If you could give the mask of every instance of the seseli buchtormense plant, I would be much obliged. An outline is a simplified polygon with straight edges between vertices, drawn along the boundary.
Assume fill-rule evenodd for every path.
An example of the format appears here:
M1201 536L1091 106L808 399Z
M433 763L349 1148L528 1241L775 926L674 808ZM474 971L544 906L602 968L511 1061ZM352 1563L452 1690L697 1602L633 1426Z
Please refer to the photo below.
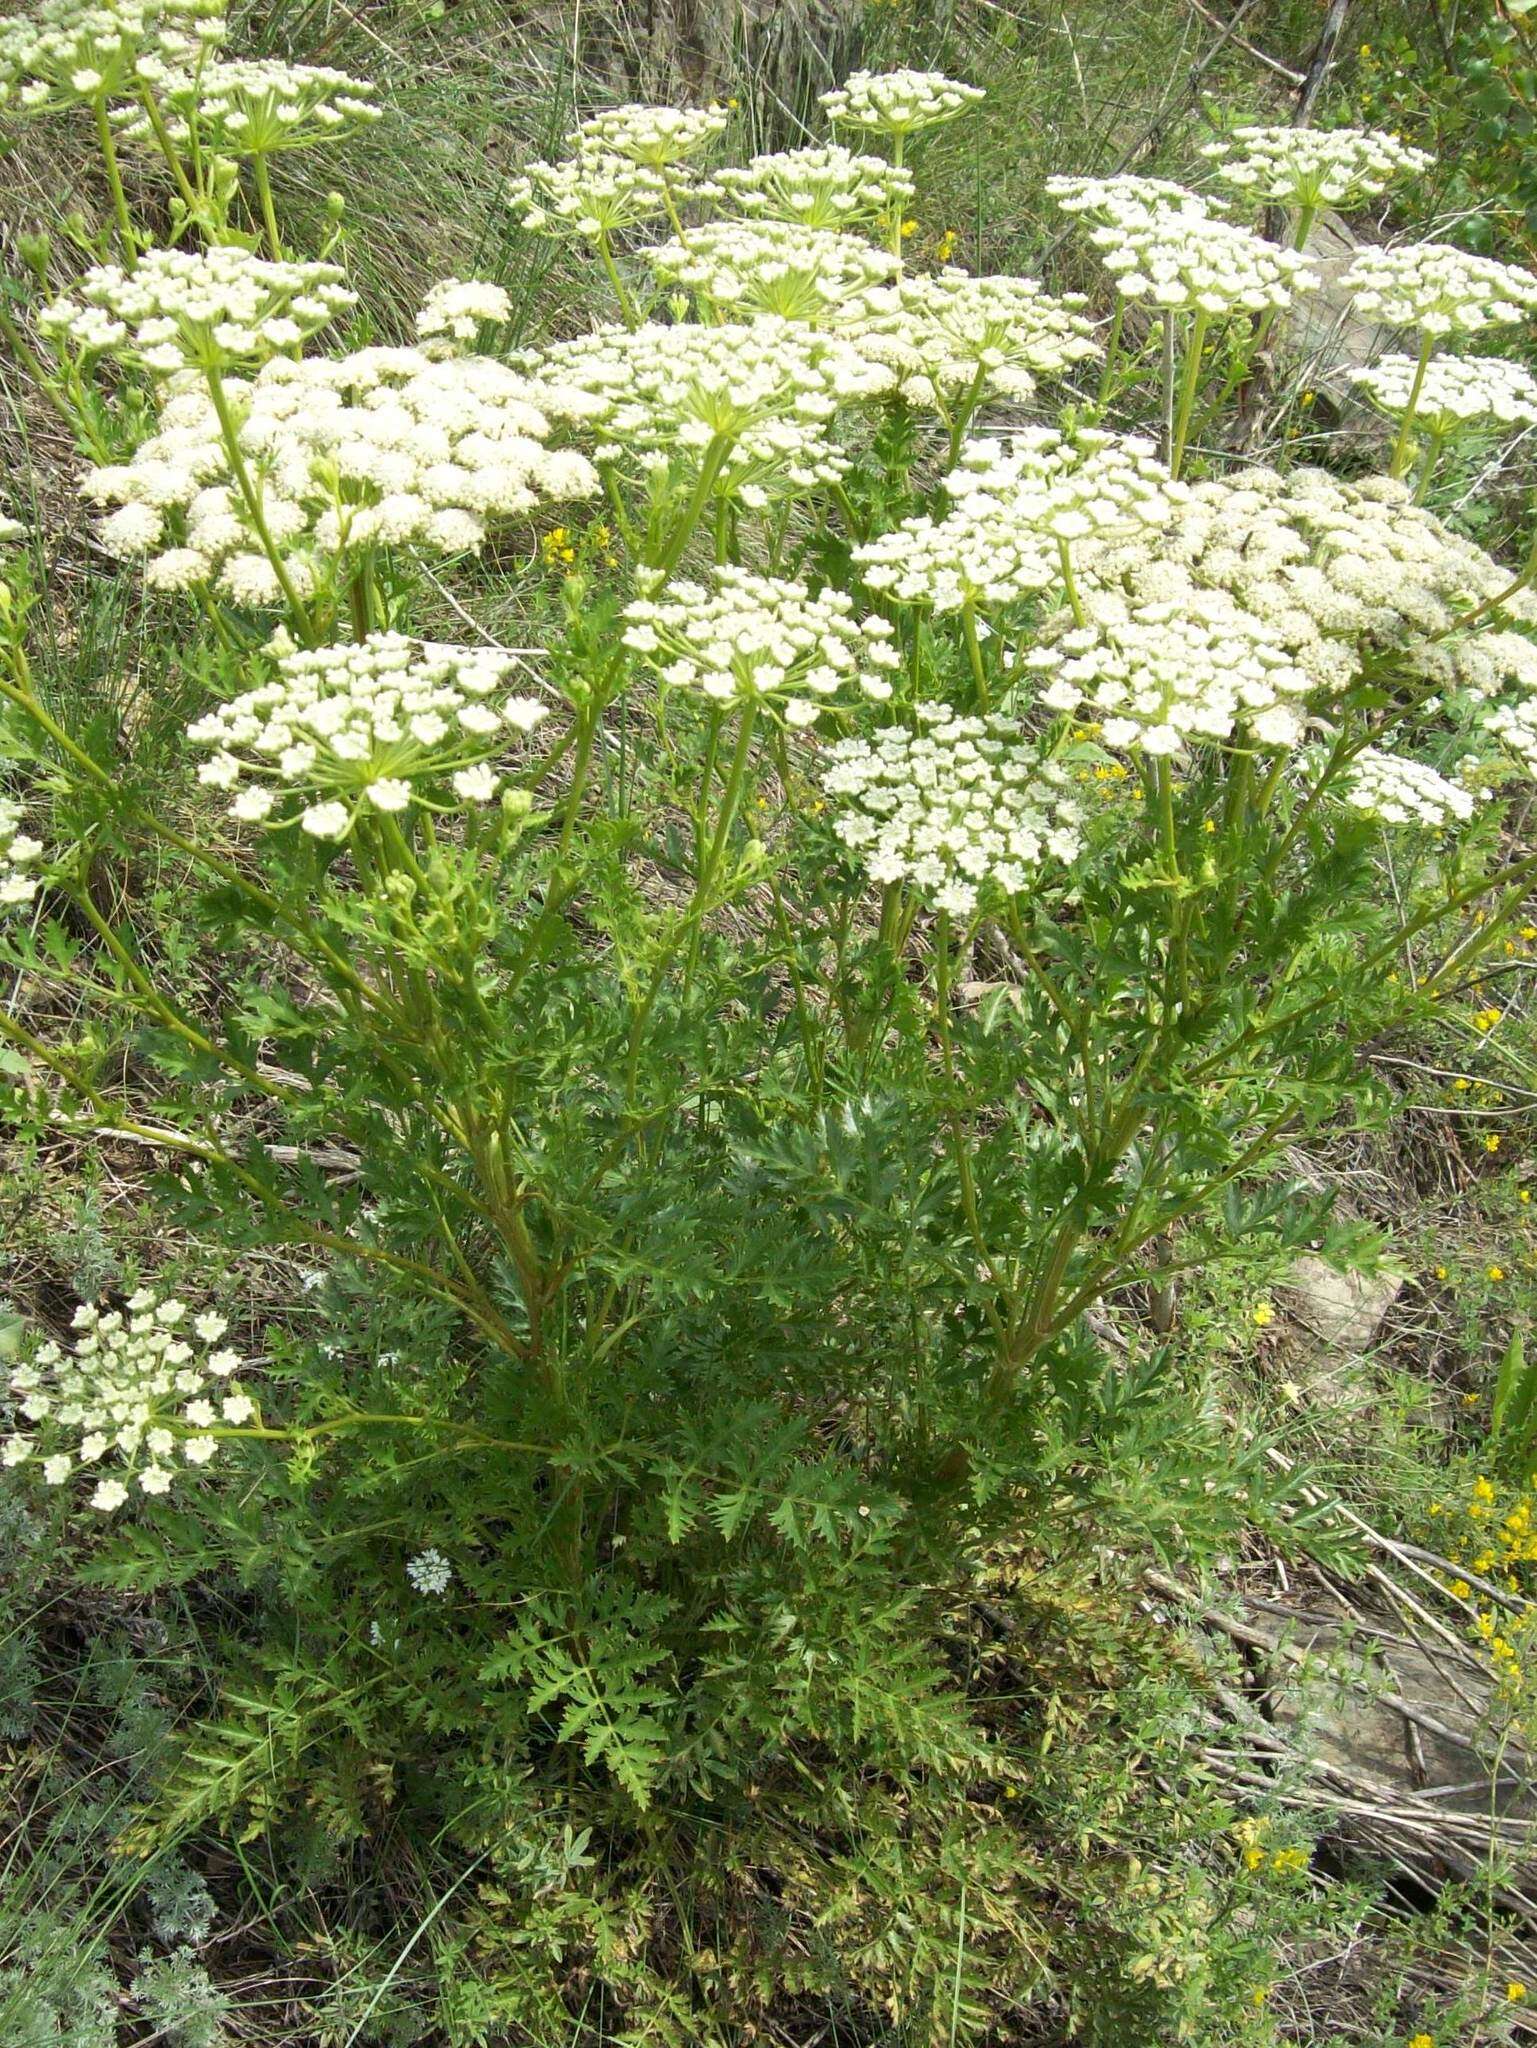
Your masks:
M1208 196L1153 178L1059 179L1053 192L1105 270L1111 318L1035 279L913 267L900 230L930 132L980 95L932 72L862 73L823 97L831 135L735 166L730 109L601 109L508 187L506 223L588 270L611 318L507 358L507 292L473 276L435 284L404 347L362 331L340 256L282 232L267 166L373 120L382 98L344 74L215 56L225 24L208 5L52 1L0 26L0 77L16 116L91 109L114 212L95 264L7 313L7 339L75 433L109 576L175 639L186 738L175 773L144 773L135 726L74 718L49 672L47 534L6 542L0 627L2 1068L18 1144L139 1147L182 1250L125 1295L40 1314L15 1363L6 1459L149 1579L194 1539L247 1590L226 1608L232 1661L253 1608L302 1599L336 1739L360 1744L354 1770L505 1901L570 1901L558 1940L519 1949L512 2023L548 2040L578 1978L635 1998L650 1935L602 1915L621 1870L668 1925L683 1874L765 1868L809 1987L853 1982L883 2010L979 2039L1030 1984L1023 1892L965 1885L931 1821L967 1828L995 1752L932 1628L989 1547L1076 1522L1130 1409L1094 1334L1107 1307L1126 1328L1160 1530L1196 1547L1305 1509L1263 1455L1182 1409L1177 1362L1137 1321L1147 1289L1234 1257L1344 1240L1284 1160L1338 1114L1360 1044L1476 981L1529 900L1537 856L1511 840L1537 770L1537 557L1506 567L1429 508L1438 453L1465 428L1530 424L1532 380L1462 345L1537 308L1537 277L1436 245L1362 252L1357 308L1422 339L1360 373L1398 427L1385 476L1253 463L1232 452L1225 399L1292 341L1312 216L1418 174L1418 154L1384 136L1242 130L1214 154L1226 190L1295 213L1284 247ZM904 1976L826 1903L845 1882L799 1817L829 1744L862 1786L837 1831L912 1856L913 1961ZM320 1723L285 1763L265 1739L182 1809L250 1836L302 1805L329 1738ZM128 217L119 148L160 173L154 224Z

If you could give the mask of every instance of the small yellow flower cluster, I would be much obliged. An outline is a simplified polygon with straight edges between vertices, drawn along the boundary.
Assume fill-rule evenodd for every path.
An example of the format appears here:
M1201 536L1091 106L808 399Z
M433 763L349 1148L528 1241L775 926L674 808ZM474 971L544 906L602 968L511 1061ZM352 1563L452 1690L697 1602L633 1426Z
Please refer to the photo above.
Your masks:
M1239 1844L1241 1860L1245 1869L1251 1872L1267 1870L1274 1875L1294 1875L1309 1870L1311 1858L1308 1850L1299 1846L1272 1847L1267 1840L1269 1823L1261 1818L1250 1816L1239 1822L1233 1831Z
M1527 1695L1529 1674L1537 1669L1537 1521L1537 1475L1524 1487L1503 1487L1485 1474L1478 1474L1461 1497L1435 1504L1434 1510L1448 1525L1443 1547L1454 1568L1443 1577L1450 1598L1472 1605L1471 1632L1488 1656L1500 1697L1512 1705ZM1491 1598L1495 1588L1507 1599Z

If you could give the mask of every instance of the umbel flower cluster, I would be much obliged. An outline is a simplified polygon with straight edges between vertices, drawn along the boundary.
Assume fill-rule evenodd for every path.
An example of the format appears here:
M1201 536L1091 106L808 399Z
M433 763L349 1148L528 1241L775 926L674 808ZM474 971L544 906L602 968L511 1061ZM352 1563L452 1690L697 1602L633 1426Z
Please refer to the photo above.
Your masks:
M1470 819L1476 806L1472 793L1421 762L1369 746L1356 756L1342 791L1343 800L1351 807L1388 824L1413 824L1438 829Z
M57 346L83 353L112 352L163 375L191 366L206 370L237 363L254 364L309 340L342 311L356 304L356 294L342 284L342 271L328 263L271 261L234 246L217 246L201 253L170 249L149 249L130 272L111 264L90 268L71 291L39 314L38 327Z
M1486 728L1499 742L1516 763L1533 779L1537 781L1537 694L1514 703L1496 707L1488 712L1483 722Z
M1143 219L1156 214L1176 213L1195 218L1208 218L1222 210L1224 202L1209 195L1199 194L1171 180L1124 173L1105 177L1056 174L1046 180L1045 191L1063 211L1102 224Z
M491 764L511 733L527 735L544 718L546 707L534 698L505 695L503 683L516 658L493 649L414 643L400 634L382 633L355 644L279 651L274 677L196 721L188 730L194 744L215 750L198 772L204 785L235 792L230 811L241 821L295 822L317 839L345 839L361 815L402 813L416 803L434 811L448 809L447 789L458 803L488 803L502 786Z
M1182 590L1157 601L1139 601L1105 586L1091 587L1082 598L1088 621L1025 655L1024 666L1048 681L1040 696L1051 709L1066 712L1089 706L1107 745L1164 757L1181 755L1189 741L1224 741L1241 731L1261 747L1291 747L1301 736L1300 704L1313 687L1312 678L1296 664L1279 635L1221 591L1203 590L1188 580Z
M1401 416L1412 408L1420 430L1441 441L1467 426L1485 421L1509 427L1537 424L1537 381L1523 365L1500 358L1437 356L1422 365L1415 357L1394 353L1351 372L1352 381L1385 413Z
M165 130L178 146L186 147L194 140L222 156L267 156L339 139L380 117L374 84L330 67L295 65L276 59L243 59L202 64L194 71L174 70L156 81L155 97ZM129 141L148 144L157 140L148 112L130 106L117 111L115 121Z
M727 108L682 108L666 105L629 104L605 111L582 122L566 139L582 160L620 158L661 172L705 151L726 130L730 116Z
M599 489L597 474L581 453L546 447L556 405L576 414L592 409L582 393L531 380L488 356L436 361L419 350L378 348L339 358L275 358L248 384L231 380L228 396L239 408L238 442L254 501L238 485L218 416L209 395L195 388L177 389L166 401L157 430L127 464L92 470L82 488L95 502L123 508L104 523L103 540L115 553L150 556L146 575L159 588L188 588L212 583L237 604L270 604L282 591L269 549L275 550L293 587L305 596L334 571L339 559L367 549L415 544L453 555L480 548L490 524L526 513L541 501L589 498Z
M1348 483L1318 469L1302 468L1288 474L1257 467L1192 485L1179 517L1163 532L1151 565L1146 550L1111 549L1089 556L1084 565L1089 577L1125 582L1154 598L1167 594L1157 580L1173 564L1204 586L1227 590L1245 609L1267 622L1319 687L1338 690L1357 674L1363 650L1387 651L1431 679L1453 683L1474 672L1488 692L1500 687L1510 640L1518 642L1529 662L1532 650L1514 634L1452 637L1460 615L1506 590L1510 577L1488 555L1411 501L1406 485L1381 476ZM1537 613L1529 592L1516 592L1505 601L1508 612L1524 621Z
M840 323L868 355L889 362L900 378L902 396L910 405L931 408L964 394L1024 401L1032 395L1036 377L1060 377L1074 363L1098 351L1091 324L1078 310L1085 302L1079 295L1051 296L1033 279L1005 276L974 277L955 268L928 274L907 274L889 288L873 290L848 307Z
M1067 771L1020 745L1017 726L1008 719L959 717L932 705L919 711L926 729L917 734L897 725L880 729L871 739L851 738L832 747L823 787L838 806L833 829L878 884L908 883L931 897L937 908L960 917L972 914L989 894L1013 895L1029 886L1034 872L1050 857L1069 864L1080 851L1079 815Z
M213 1312L192 1316L183 1301L142 1288L129 1297L124 1311L80 1307L72 1319L77 1338L69 1349L47 1341L10 1376L22 1420L36 1429L17 1431L0 1447L0 1461L11 1467L36 1459L47 1485L63 1485L79 1468L104 1468L90 1498L92 1506L109 1513L127 1501L131 1485L147 1495L165 1494L184 1467L205 1466L217 1452L219 1426L239 1428L255 1414L255 1403L234 1378L242 1363L239 1353L220 1344L228 1327L226 1317Z
M1219 318L1239 311L1262 312L1284 309L1298 291L1315 288L1318 281L1299 252L1279 247L1234 224L1184 209L1158 208L1139 213L1129 208L1109 216L1089 234L1121 298L1143 300L1158 311L1188 310Z
M637 329L607 328L560 343L524 360L540 381L555 385L569 410L569 393L580 393L599 422L595 459L604 464L680 454L698 460L713 446L722 464L720 488L748 505L842 475L848 460L829 430L840 411L891 391L895 374L846 339L768 315L748 323L706 326L646 324Z
M1262 200L1304 209L1351 204L1380 194L1398 179L1429 170L1434 158L1385 132L1348 127L1326 130L1288 126L1249 125L1237 127L1229 137L1203 145L1202 155L1213 161L1221 182Z
M506 186L506 203L527 231L594 242L612 237L665 212L669 188L660 172L620 156L601 158L573 158L560 163L532 162Z
M16 800L0 796L0 911L29 903L37 893L38 879L33 870L43 850L41 842L23 833L21 807Z
M666 686L698 691L717 706L771 702L791 726L809 725L826 704L851 689L879 702L892 696L890 673L900 662L889 623L876 615L856 621L849 595L831 587L814 598L803 583L760 576L728 565L715 570L713 590L685 579L674 582L655 600L639 600L628 606L625 644L648 660Z
M11 104L21 113L44 113L88 101L102 104L133 92L141 78L159 77L167 64L190 63L223 40L226 30L223 0L44 0L26 13L0 17L0 106Z
M1085 429L1070 438L1048 428L1030 428L1006 438L984 437L965 442L945 485L955 507L943 520L915 517L854 551L865 584L904 602L924 605L941 614L968 606L991 611L1053 584L1062 576L1063 551L1094 536L1127 533L1161 525L1185 496L1144 440Z
M483 327L505 322L511 315L511 298L503 287L483 280L444 280L430 288L414 322L424 353L435 358L455 355L473 346Z
M1366 247L1357 253L1345 278L1355 312L1392 326L1417 328L1429 341L1455 334L1476 334L1494 325L1518 323L1537 307L1537 277L1522 269L1445 244L1427 243L1383 248Z
M875 220L906 206L915 194L912 173L877 156L856 154L838 145L823 145L755 156L747 165L720 168L698 188L700 196L730 206L741 216L796 224L814 229L840 229Z
M795 320L817 320L855 296L887 281L899 267L897 258L848 233L768 221L723 221L692 229L687 238L652 245L643 252L646 262L663 284L687 288L709 304L735 312L763 313Z
M862 71L851 74L842 86L822 93L820 102L833 123L901 137L950 121L986 96L981 88L950 79L939 73L904 68L882 73Z

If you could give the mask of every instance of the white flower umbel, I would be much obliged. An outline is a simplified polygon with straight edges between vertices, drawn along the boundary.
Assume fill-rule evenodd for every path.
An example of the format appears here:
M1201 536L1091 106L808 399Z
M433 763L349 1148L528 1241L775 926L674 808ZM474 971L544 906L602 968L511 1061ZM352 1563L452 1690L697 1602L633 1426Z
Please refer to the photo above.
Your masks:
M238 442L269 536L302 594L366 550L410 545L452 555L478 550L491 527L547 502L589 498L601 488L595 470L582 454L544 446L557 407L579 414L594 409L582 393L535 383L488 356L436 361L413 349L368 349L340 359L275 357L249 384L231 379L227 393L238 420ZM94 502L123 508L104 523L103 540L115 554L147 558L147 579L158 588L189 588L213 582L237 604L273 604L280 592L244 494L237 486L210 398L194 388L169 396L158 429L127 463L90 472L82 488Z
M300 826L316 838L346 838L360 815L400 813L417 804L439 812L495 797L501 780L489 765L506 750L509 734L527 735L547 714L538 699L507 695L503 684L515 658L489 649L414 643L403 635L373 634L359 644L280 651L272 678L201 718L189 728L189 739L213 752L198 772L201 783L232 792L231 813L241 821Z
M278 59L245 59L204 64L193 71L173 71L156 81L155 96L167 132L180 148L193 143L224 157L268 156L338 140L381 117L374 84L329 67L290 64ZM158 141L147 112L124 108L118 121L128 139L149 145Z
M692 229L686 241L672 240L645 248L641 254L663 284L687 288L707 304L738 315L764 314L799 321L819 321L854 297L886 282L900 268L898 259L849 234L769 221L723 221Z
M21 806L13 799L0 796L0 912L26 904L32 900L37 891L38 879L33 870L43 850L41 842L21 832Z
M532 162L506 186L506 201L525 229L549 236L600 242L666 213L667 186L660 172L616 155L578 157L560 163Z
M217 1453L219 1425L240 1426L255 1413L255 1403L234 1378L242 1363L239 1353L222 1345L227 1319L213 1312L193 1318L183 1302L141 1288L129 1298L124 1312L82 1307L74 1315L75 1341L70 1349L45 1341L11 1374L10 1387L29 1430L11 1436L0 1455L6 1464L37 1463L47 1485L60 1485L74 1474L102 1470L89 1502L106 1513L125 1503L132 1487L149 1496L164 1494L186 1466L203 1466Z
M1222 592L1204 590L1189 582L1180 595L1155 602L1137 602L1105 587L1084 592L1085 624L1062 631L1053 642L1030 651L1022 664L1047 682L1040 699L1055 711L1076 712L1084 705L1101 724L1105 744L1163 757L1180 755L1192 741L1225 741L1238 734L1261 747L1292 747L1301 736L1300 703L1313 687L1312 678L1297 665L1278 634Z
M1229 137L1203 145L1201 154L1213 161L1217 177L1225 184L1262 200L1312 212L1321 207L1350 205L1380 194L1397 180L1429 170L1435 158L1382 131L1348 127L1329 130L1258 125L1237 127Z
M1058 175L1047 178L1044 190L1066 212L1104 224L1143 219L1156 214L1176 213L1205 219L1223 210L1224 202L1209 195L1200 194L1167 179L1125 174L1105 177Z
M1052 297L1033 279L1008 276L975 277L948 267L934 275L911 274L888 288L869 292L848 307L840 323L867 352L888 360L901 378L901 394L911 405L942 408L966 393L1024 401L1032 395L1036 376L1061 376L1070 364L1098 352L1091 325L1078 310L1085 302L1080 296Z
M1485 716L1483 724L1499 741L1505 750L1533 779L1537 779L1537 698L1528 698L1517 703L1496 707Z
M1415 824L1438 830L1471 819L1476 805L1473 794L1421 762L1368 746L1354 758L1341 788L1341 799L1349 806L1386 824Z
M1055 541L1071 544L1158 525L1187 501L1188 487L1172 479L1149 440L1087 428L1070 435L1037 426L999 437L977 437L963 444L957 464L944 481L946 490L980 520L989 516L989 509L1029 522L1037 532Z
M993 611L1065 580L1071 574L1069 550L1089 539L1161 525L1186 495L1143 440L1087 429L1070 438L1048 428L1031 428L1006 438L980 438L963 443L958 462L944 481L955 507L944 519L914 518L854 551L864 582L900 601L925 605L939 613L971 609Z
M850 75L842 86L822 93L820 102L834 123L900 138L950 121L986 97L983 89L928 71L897 69L881 73L860 71Z
M160 248L146 250L131 273L109 264L88 270L72 290L39 314L38 328L55 344L89 354L109 351L164 375L192 366L214 372L231 365L257 363L303 343L356 301L356 294L342 284L342 272L330 263L269 261L238 247L216 246L202 253Z
M526 360L535 371L564 390L578 389L598 410L597 460L647 470L656 456L684 455L697 462L713 449L719 490L755 507L776 494L804 490L842 475L848 460L829 431L840 410L883 395L895 386L894 373L843 338L769 316L754 321L713 326L647 324L632 332L610 327L557 344Z
M222 0L98 0L98 4L83 4L83 0L42 0L26 13L0 18L0 103L22 113L41 113L83 103L105 103L134 93L140 75L157 76L167 62L189 61L218 44L227 30Z
M1185 210L1159 209L1140 215L1129 212L1092 228L1089 236L1121 297L1145 302L1155 311L1188 311L1219 319L1236 313L1285 309L1298 291L1315 288L1318 281L1299 252L1279 247L1235 224Z
M1369 366L1351 371L1351 378L1382 412L1401 418L1413 402L1418 429L1438 441L1450 439L1468 426L1489 423L1509 428L1537 424L1537 380L1520 364L1502 359L1444 355L1430 359L1421 369L1416 357L1390 353Z
M822 145L756 156L745 166L722 168L698 188L699 195L730 206L743 216L798 224L807 228L836 229L872 221L902 211L915 193L912 174L880 157L856 154L838 145Z
M1492 326L1523 321L1537 305L1537 277L1528 271L1444 244L1428 243L1386 248L1364 248L1358 252L1342 282L1353 295L1352 312L1393 326L1417 328L1429 341L1455 334L1475 334Z
M714 106L700 109L633 103L607 111L585 120L566 139L581 158L620 158L658 171L667 169L703 152L727 128L730 110Z
M1297 469L1287 475L1259 467L1193 486L1182 512L1160 539L1159 552L1207 586L1226 589L1249 611L1267 620L1318 684L1341 688L1358 672L1363 649L1394 652L1406 665L1438 682L1457 683L1466 662L1484 663L1477 650L1500 635L1455 635L1458 616L1507 590L1511 572L1413 503L1406 485L1381 477L1349 483L1317 469ZM1094 575L1130 576L1149 598L1161 594L1145 581L1146 549L1124 551L1132 562L1110 554L1090 565ZM1529 592L1508 599L1509 616L1525 620L1534 608ZM1498 660L1484 670L1490 687L1498 687Z
M505 289L493 283L477 280L444 280L430 288L416 317L415 327L425 354L437 359L462 353L474 344L482 326L504 323L511 315L511 300Z
M791 726L807 726L830 701L857 693L880 702L892 695L890 673L899 663L890 624L876 615L856 620L848 594L830 587L814 598L803 583L761 576L726 565L714 570L712 589L684 579L670 584L657 600L641 599L626 608L625 644L646 659L666 686L699 691L716 706L772 704Z
M1060 579L1059 559L1050 544L1026 518L1012 518L1007 508L988 506L979 514L963 505L939 520L919 515L854 550L854 558L866 586L904 604L923 606L938 614L998 611L1028 595L1052 588Z
M917 734L895 726L832 747L823 787L838 808L833 829L877 884L910 883L943 911L967 918L995 894L1011 897L1029 886L1037 870L1050 857L1068 864L1080 851L1079 816L1066 772L1022 745L1013 720L956 717L932 705L919 711L927 729Z
M453 1568L445 1556L434 1547L430 1547L408 1560L405 1569L406 1577L417 1592L427 1597L441 1598L446 1594L454 1578Z

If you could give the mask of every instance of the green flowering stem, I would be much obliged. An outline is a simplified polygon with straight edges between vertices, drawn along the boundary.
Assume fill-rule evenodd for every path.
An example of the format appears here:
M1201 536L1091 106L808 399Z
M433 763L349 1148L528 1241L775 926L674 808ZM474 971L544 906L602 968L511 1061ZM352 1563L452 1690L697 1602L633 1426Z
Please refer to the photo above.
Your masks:
M899 195L893 190L888 225L890 253L896 258L899 272L903 265L902 229L903 203ZM899 171L904 167L905 131L898 129L892 132L892 166Z
M1177 417L1174 423L1170 443L1169 468L1174 478L1179 476L1185 452L1192 413L1199 384L1206 335L1210 324L1210 315L1201 307L1194 314L1188 341Z
M1421 343L1414 378L1391 456L1389 474L1395 478L1401 477L1409 465L1411 457L1411 432L1427 371L1435 346L1435 337L1427 333Z
M1119 366L1125 318L1126 300L1118 292L1106 347L1106 351L1094 407L1095 421L1103 417L1112 392L1115 373Z
M980 1267L1008 1300L1009 1292L995 1268L984 1233L970 1157L970 1144L960 1116L960 1092L955 1061L951 1014L951 925L948 911L938 913L934 942L935 980L934 1007L946 1093L946 1120L952 1156L961 1192L962 1208ZM1008 1325L996 1302L989 1297L984 1300L984 1311L1000 1345L1007 1342Z
M179 153L166 125L155 95L147 83L141 80L138 87L138 97L148 119L161 154L176 184L182 199L190 214L199 205L199 196L188 177Z
M308 616L268 528L262 509L260 494L251 476L239 443L238 431L218 365L205 364L205 377L231 467L249 516L287 603L295 630L307 646L315 643Z
M105 98L98 96L92 103L97 135L112 199L118 236L125 268L131 272L137 265L137 242L122 183L120 169Z
M111 460L111 451L82 406L72 404L67 394L68 387L46 369L41 359L28 343L4 306L0 303L0 333L12 354L62 421L69 427L76 440L99 466Z
M1427 434L1425 448L1416 482L1413 499L1414 505L1423 505L1426 499L1445 444L1446 436L1432 432Z
M1065 538L1059 536L1057 540L1058 557L1064 588L1076 627L1083 628L1086 624L1086 618L1078 591L1072 566L1069 545Z
M707 445L701 464L700 472L680 519L665 544L657 561L646 566L655 568L662 577L669 576L682 556L708 505L732 444L727 435L716 433Z
M984 716L991 712L990 694L977 627L974 599L968 597L962 608L961 615L964 640L977 695L979 708Z
M266 152L259 152L252 159L253 173L272 260L279 262L284 261L284 252L277 221Z
M624 324L632 333L639 326L639 317L632 298L623 281L613 254L607 230L600 230L596 238L596 246L603 266L616 297Z

